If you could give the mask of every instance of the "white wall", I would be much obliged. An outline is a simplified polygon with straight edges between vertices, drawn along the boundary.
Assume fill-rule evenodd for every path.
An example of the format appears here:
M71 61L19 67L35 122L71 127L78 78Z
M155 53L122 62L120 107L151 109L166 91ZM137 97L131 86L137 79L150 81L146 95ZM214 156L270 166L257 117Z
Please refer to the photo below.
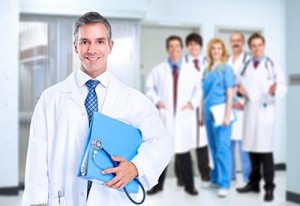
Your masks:
M299 133L300 111L299 107L300 103L300 85L289 86L289 93L287 97L287 117L288 115L287 124L287 144L288 148L287 153L287 191L298 194L298 203L300 199L300 178L299 174L300 168L299 160L300 154L300 142ZM296 0L286 0L286 42L287 72L289 74L300 74L299 63L299 54L300 42L299 40L300 26L299 22L300 16L299 10L300 6L300 1Z
M18 0L2 1L1 3L0 10L1 16L0 20L1 48L0 63L1 61L0 74L0 150L0 188L14 188L18 186L18 109L18 43L19 9Z
M285 32L284 9L284 0L242 0L213 0L172 0L165 1L157 0L151 0L149 3L147 12L144 21L166 25L174 25L178 26L182 25L198 25L201 27L202 35L204 39L204 44L208 42L211 38L215 36L217 27L222 27L246 29L262 29L266 40L266 54L272 58L282 69L285 73L285 50L283 49L285 46ZM278 112L276 125L275 158L275 163L280 163L285 162L286 158L285 142L286 138L286 124L285 101L280 101L278 104Z
M101 14L107 17L122 18L144 18L147 5L147 0L130 0L126 1L118 0L89 0L85 1L79 0L33 0L19 0L21 4L21 12L24 13L46 14L55 15L67 15L76 16L81 15L89 11L96 11L101 12Z

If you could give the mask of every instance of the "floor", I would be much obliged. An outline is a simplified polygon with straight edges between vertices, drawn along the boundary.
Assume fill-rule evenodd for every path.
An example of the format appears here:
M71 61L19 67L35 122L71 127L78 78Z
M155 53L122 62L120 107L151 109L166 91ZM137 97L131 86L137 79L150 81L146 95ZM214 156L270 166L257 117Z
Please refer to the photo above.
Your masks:
M201 205L210 206L261 206L265 205L274 206L299 206L299 204L292 203L285 200L286 183L285 172L277 172L275 181L277 185L275 192L275 200L270 203L264 203L263 198L264 193L262 192L259 194L237 194L235 188L242 185L238 183L242 181L239 175L237 181L237 182L233 184L227 198L217 198L217 189L201 189L199 178L195 178L196 182L196 186L200 194L195 197L190 196L185 193L182 188L177 187L176 184L175 178L167 178L165 183L165 187L164 191L153 196L147 196L144 206L197 206ZM20 191L20 195L16 197L4 196L0 196L0 206L17 206L21 205L21 197L22 193Z

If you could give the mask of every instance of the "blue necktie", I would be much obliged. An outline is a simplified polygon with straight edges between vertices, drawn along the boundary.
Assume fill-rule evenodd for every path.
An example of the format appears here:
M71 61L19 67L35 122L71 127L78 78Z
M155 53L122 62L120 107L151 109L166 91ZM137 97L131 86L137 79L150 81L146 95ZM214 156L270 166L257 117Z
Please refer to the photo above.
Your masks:
M86 82L86 84L89 90L88 94L85 100L85 105L87 112L89 120L89 124L91 121L93 113L98 111L98 104L97 95L95 89L100 82L97 80L90 80Z
M90 124L92 119L93 113L98 111L98 102L97 95L95 89L100 82L97 80L90 80L86 82L86 86L87 85L89 91L87 96L85 100L85 105L89 120L89 126ZM90 189L92 185L92 181L88 181L87 193L87 197L88 197Z

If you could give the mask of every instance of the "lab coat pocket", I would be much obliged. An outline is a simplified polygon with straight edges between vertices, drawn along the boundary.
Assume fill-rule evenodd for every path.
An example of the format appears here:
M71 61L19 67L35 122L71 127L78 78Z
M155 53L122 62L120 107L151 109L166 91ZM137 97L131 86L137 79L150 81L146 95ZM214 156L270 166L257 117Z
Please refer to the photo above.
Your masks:
M172 115L170 113L167 109L160 109L159 112L160 117L167 131L172 131L172 118L171 120Z
M262 106L261 117L261 122L265 124L273 124L275 120L274 121L275 115L274 106L268 105L264 105Z
M66 200L64 196L60 197L54 198L49 199L50 204L48 205L51 206L67 206Z
M174 149L175 153L183 153L188 151L195 147L196 129L196 115L194 111L192 110L183 110L179 112L178 113L176 117L175 134L174 145Z

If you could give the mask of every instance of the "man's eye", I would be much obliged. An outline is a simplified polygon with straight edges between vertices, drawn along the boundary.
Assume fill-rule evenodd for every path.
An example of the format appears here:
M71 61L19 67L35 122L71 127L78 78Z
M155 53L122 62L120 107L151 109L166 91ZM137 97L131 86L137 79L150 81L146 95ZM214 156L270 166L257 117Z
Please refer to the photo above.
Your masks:
M104 41L101 40L97 42L100 44L104 44Z
M82 41L79 43L84 45L88 43L87 41Z

